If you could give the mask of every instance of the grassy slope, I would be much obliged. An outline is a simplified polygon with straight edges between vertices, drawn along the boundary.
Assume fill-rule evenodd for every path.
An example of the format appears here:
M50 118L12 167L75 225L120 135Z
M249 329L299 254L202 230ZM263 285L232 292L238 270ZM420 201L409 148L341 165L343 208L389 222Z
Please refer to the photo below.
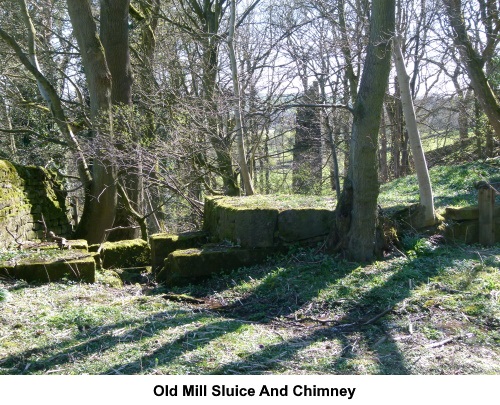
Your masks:
M99 283L92 285L65 283L35 286L20 282L0 281L0 287L9 290L8 299L0 303L0 374L141 374L264 374L453 374L500 374L500 246L488 249L475 246L435 245L414 235L404 238L405 255L365 266L326 256L313 250L293 250L287 256L273 258L267 265L237 271L199 285L176 289L171 292L203 298L198 303L178 302L165 299L166 290L154 285L115 288ZM438 198L465 205L470 197L469 183L484 169L465 166L455 170L442 168L433 173ZM401 179L386 191L386 200L397 202L395 196L404 197L409 187L406 179Z
M500 181L500 167L486 163L470 163L457 166L437 166L430 169L429 172L434 193L436 210L443 210L447 206L464 206L477 204L477 191L474 186L476 182L483 180L493 180ZM381 186L381 193L379 199L379 203L382 207L390 209L398 209L403 208L410 204L418 203L418 183L415 175L410 175L393 181Z

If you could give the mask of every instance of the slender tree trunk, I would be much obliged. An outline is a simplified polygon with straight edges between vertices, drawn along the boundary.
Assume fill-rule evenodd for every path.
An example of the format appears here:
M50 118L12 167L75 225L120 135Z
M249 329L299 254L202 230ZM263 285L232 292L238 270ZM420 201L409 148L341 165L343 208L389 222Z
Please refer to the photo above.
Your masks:
M342 40L342 44L341 48L346 63L345 70L346 77L348 81L349 92L350 98L351 103L354 104L357 96L358 79L354 71L353 62L351 51L349 44L349 39L346 26L345 13L345 0L339 0L338 3L339 23L341 36Z
M461 8L461 0L443 0L450 24L454 33L454 40L459 50L461 57L461 61L465 67L475 93L480 104L488 118L498 140L500 140L500 103L490 85L483 69L485 62L473 47L468 36L466 27Z
M380 178L382 182L388 181L388 175L387 154L388 150L387 145L387 131L384 113L382 111L381 118L381 128L380 133L381 131L380 148Z
M112 81L110 72L107 65L103 47L97 34L97 30L92 13L89 0L67 0L69 14L74 33L79 47L87 82L90 98L91 117L93 121L96 144L95 156L93 162L93 180L90 189L86 191L90 197L86 202L83 214L76 232L77 236L86 238L89 243L100 243L105 239L107 229L111 228L114 222L117 203L116 172L115 166L109 159L109 146L113 144L113 128L111 102L111 89Z
M394 32L395 22L395 0L378 0L372 2L372 11L370 21L370 36L362 75L354 109L354 117L352 133L350 164L341 199L336 211L337 220L333 230L332 240L337 246L345 249L348 256L357 261L371 261L376 253L377 200L379 192L377 151L378 147L378 134L382 107L390 70L391 54L391 38Z
M236 129L236 140L238 151L238 161L240 168L240 172L243 180L244 190L246 195L254 195L254 188L247 163L243 129L243 122L241 110L241 106L240 85L238 75L238 70L234 45L235 24L236 16L236 0L231 0L230 11L230 17L228 38L227 40L229 51L232 78L235 100L235 106L234 110Z
M423 222L420 226L426 226L433 225L436 219L434 211L434 206L432 189L426 161L417 124L410 86L410 80L405 67L401 46L401 38L396 35L393 40L393 46L394 58L398 80L400 87L401 101L408 135L419 186L420 200L420 204L423 208Z
M23 51L17 42L6 32L0 28L0 37L13 49L20 61L24 66L33 76L37 82L38 86L42 89L47 98L45 100L49 108L58 128L72 151L76 155L77 161L78 172L82 182L86 188L90 187L92 181L92 177L90 171L85 155L77 139L72 131L68 121L59 96L53 85L39 69L35 66L27 55Z

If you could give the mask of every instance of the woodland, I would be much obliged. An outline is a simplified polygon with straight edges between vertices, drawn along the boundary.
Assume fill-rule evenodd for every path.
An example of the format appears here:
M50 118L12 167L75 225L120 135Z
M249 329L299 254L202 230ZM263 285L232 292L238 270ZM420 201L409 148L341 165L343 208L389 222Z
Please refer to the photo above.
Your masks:
M478 203L475 182L500 182L500 125L500 1L485 0L0 0L0 159L20 165L42 166L58 175L72 214L72 239L84 239L91 245L134 239L146 246L155 234L177 234L202 229L206 197L229 196L269 203L298 204L306 197L332 200L336 208L327 241L316 246L288 246L263 262L188 285L166 287L146 271L130 282L116 276L124 269L99 269L94 284L67 280L40 284L6 278L0 278L0 374L500 374L500 256L498 246L457 243L438 232L446 206L465 207ZM385 221L389 215L405 212L410 206L415 214L410 227L397 234ZM6 261L16 250L0 252Z
M380 184L416 172L418 177L423 226L435 223L432 189L422 144L463 142L463 153L456 163L495 156L500 136L500 106L497 96L498 77L499 5L496 1L423 0L415 1L320 0L276 2L272 0L245 0L39 1L2 1L0 16L0 127L1 157L16 163L41 165L59 172L74 208L75 237L87 239L91 243L147 236L156 232L195 230L201 222L204 196L286 193L335 195L338 201L336 225L332 227L332 249L342 250L359 261L371 260L376 253L377 199Z

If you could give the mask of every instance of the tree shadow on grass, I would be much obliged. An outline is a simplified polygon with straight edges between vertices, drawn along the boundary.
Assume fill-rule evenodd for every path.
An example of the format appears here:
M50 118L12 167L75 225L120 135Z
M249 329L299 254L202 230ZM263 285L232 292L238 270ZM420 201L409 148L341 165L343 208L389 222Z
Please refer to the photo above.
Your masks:
M9 367L12 374L31 373L60 367L78 360L83 362L126 343L139 344L146 339L158 339L158 345L148 343L147 355L139 346L130 352L130 362L119 361L103 370L101 374L135 374L156 372L159 366L176 362L185 368L179 372L196 369L196 356L181 358L206 347L224 335L236 334L243 325L258 324L271 327L293 327L293 322L287 323L291 316L316 298L323 289L341 288L342 283L358 266L352 263L342 263L327 257L301 259L300 255L290 262L247 270L214 279L200 286L193 286L183 291L202 296L232 288L239 288L238 294L241 298L220 308L201 308L194 310L175 309L92 329L60 343L41 347L10 356L0 361L0 368ZM281 342L260 347L249 353L239 354L239 359L215 368L204 365L202 371L217 374L253 374L291 372L286 363L299 362L300 352L317 343L327 341L338 342L342 350L333 353L322 367L311 368L314 372L355 374L360 372L351 366L359 357L356 347L361 345L367 349L378 364L377 372L381 374L410 374L411 367L393 339L391 326L385 322L383 316L374 320L376 316L393 307L410 295L410 278L414 289L444 269L438 258L439 254L435 251L432 256L418 258L394 265L399 266L388 279L352 300L341 318L329 325L316 325L289 339L283 338ZM170 341L163 332L180 327L184 328L180 336L174 331ZM296 369L307 373L308 364L300 364ZM250 286L244 287L249 281L253 281ZM119 333L121 329L126 329L124 334ZM282 324L276 324L278 317Z
M153 338L169 327L175 327L195 322L206 315L189 311L172 310L159 312L143 318L125 320L117 323L86 329L85 325L78 325L80 332L75 336L58 343L38 347L8 356L0 360L0 367L9 370L8 374L27 374L54 369L76 361L99 356L123 343L139 342L146 338ZM128 328L132 325L136 326L132 328Z
M442 266L435 259L430 257L415 259L405 264L383 284L368 291L358 300L352 303L351 307L346 313L334 326L320 327L314 329L309 333L297 339L286 340L250 354L238 361L225 365L214 371L215 374L222 374L245 373L247 369L252 369L256 372L255 365L260 365L257 373L267 373L280 372L282 361L291 361L303 350L316 343L328 340L334 340L340 343L341 350L333 354L330 362L324 365L325 373L346 374L357 373L352 367L352 360L357 360L356 346L364 346L368 352L372 353L378 365L378 374L411 374L411 366L400 351L396 343L391 336L394 331L379 315L388 313L388 309L392 308L409 296L411 292L409 280L412 279L412 289L427 282L429 278L440 273Z

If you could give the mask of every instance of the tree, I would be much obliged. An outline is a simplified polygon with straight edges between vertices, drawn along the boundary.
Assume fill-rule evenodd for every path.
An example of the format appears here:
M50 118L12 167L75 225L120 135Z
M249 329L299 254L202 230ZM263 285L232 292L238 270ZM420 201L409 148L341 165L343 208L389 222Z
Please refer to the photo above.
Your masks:
M396 35L393 40L393 44L394 60L396 68L398 81L400 88L402 107L409 139L411 149L419 186L420 200L420 205L422 209L422 219L418 225L423 226L433 225L436 220L434 210L434 204L431 184L424 153L417 124L411 92L410 79L406 71L401 46L401 37Z
M377 151L381 112L391 66L391 40L394 33L395 23L395 0L373 1L370 18L370 33L365 60L355 104L353 110L354 117L353 122L348 175L345 180L341 198L336 210L336 223L332 230L331 240L334 249L343 249L351 259L359 261L371 261L376 253L377 200L379 192Z
M68 9L74 33L79 47L90 97L91 118L93 126L96 152L93 162L93 176L91 186L86 190L86 194L91 197L86 199L83 213L77 231L77 236L86 238L89 243L101 243L105 238L106 230L111 228L114 222L117 204L117 191L116 187L117 177L116 168L109 160L105 152L106 148L113 144L113 125L111 92L112 86L112 77L106 62L106 58L102 44L97 33L97 28L92 13L90 2L78 0L67 0Z
M303 99L303 106L298 107L297 112L294 149L293 150L293 192L303 194L320 194L322 182L322 148L320 110L313 106L319 102L319 91L318 82L314 82L313 86L306 90Z
M134 127L134 122L132 111L132 87L133 81L130 57L129 32L129 25L128 21L130 0L100 0L100 30L99 34L104 48L106 60L112 79L111 100L114 108L113 117L113 130L118 149L122 151L123 156L117 179L121 184L123 193L119 192L116 216L113 227L118 228L110 236L109 240L132 239L138 237L140 233L133 226L131 211L128 207L132 208L134 212L138 213L142 212L143 190L142 167L139 144L140 140ZM142 238L148 238L143 233Z
M234 40L236 21L236 0L230 0L230 17L227 44L228 43L233 88L235 99L234 116L235 114L235 124L236 140L238 151L238 159L245 192L246 195L254 195L254 188L247 163L245 143L244 142L242 110L241 105L240 85L234 44Z
M466 70L472 86L479 102L495 132L497 138L500 139L500 103L492 89L485 73L483 69L486 61L474 48L468 36L467 29L462 11L462 4L461 0L443 0L449 23L453 31L453 39L460 52L462 62ZM492 31L487 33L489 39L497 37L500 30L500 21L498 18L498 11L495 11L496 15L491 17L494 28ZM484 53L490 53L494 51L494 44L487 47ZM482 9L486 12L488 10Z

